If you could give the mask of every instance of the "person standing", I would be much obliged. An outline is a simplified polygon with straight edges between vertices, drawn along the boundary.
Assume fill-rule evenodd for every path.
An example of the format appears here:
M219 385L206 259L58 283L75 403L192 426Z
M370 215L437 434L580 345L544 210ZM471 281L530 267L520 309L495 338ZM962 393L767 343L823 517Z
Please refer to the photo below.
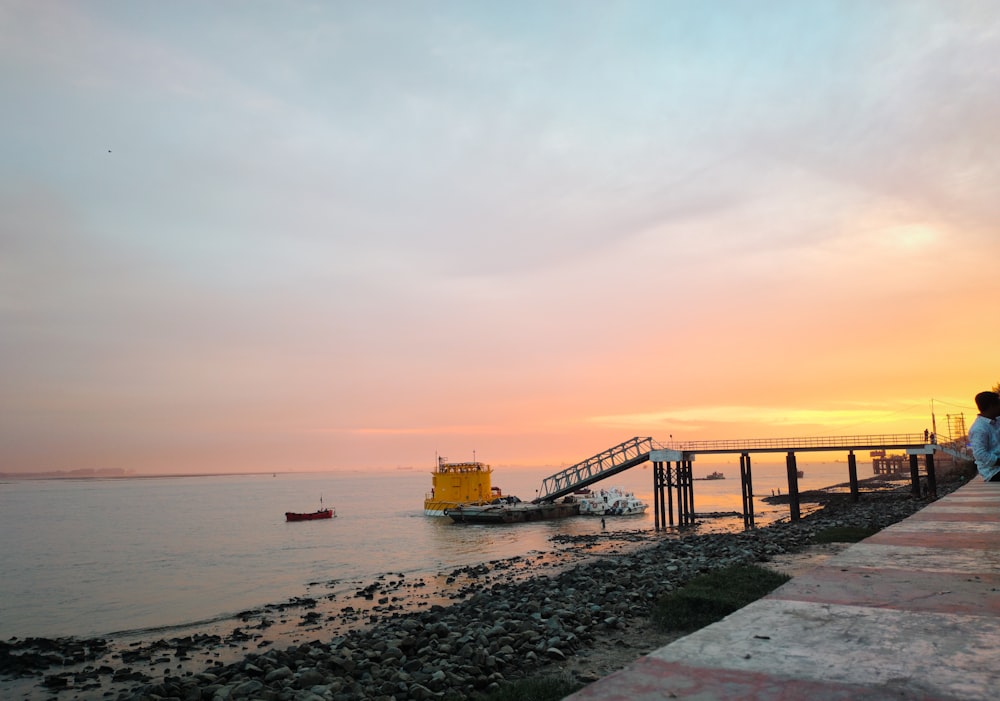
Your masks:
M1000 420L1000 394L993 391L984 391L976 395L975 400L979 413L968 432L969 444L979 472L985 482L1000 482Z

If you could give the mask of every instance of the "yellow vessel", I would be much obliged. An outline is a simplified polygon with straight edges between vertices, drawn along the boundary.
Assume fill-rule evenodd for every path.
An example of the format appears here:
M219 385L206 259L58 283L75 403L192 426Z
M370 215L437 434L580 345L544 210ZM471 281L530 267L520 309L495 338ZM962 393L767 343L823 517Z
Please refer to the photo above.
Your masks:
M472 504L485 504L503 496L500 487L491 487L491 478L492 470L489 465L479 462L448 463L444 457L438 457L436 470L432 474L433 478L432 489L425 497L424 514L430 516L444 516L445 509Z

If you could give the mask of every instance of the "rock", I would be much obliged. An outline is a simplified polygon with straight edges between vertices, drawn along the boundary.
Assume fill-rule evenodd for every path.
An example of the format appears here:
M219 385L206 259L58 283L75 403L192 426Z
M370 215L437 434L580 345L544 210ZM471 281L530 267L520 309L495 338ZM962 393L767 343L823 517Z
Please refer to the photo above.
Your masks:
M248 698L254 695L264 687L263 683L256 679L243 682L232 688L231 698L238 699Z
M300 671L297 680L296 679L298 688L305 689L324 683L325 677L317 668L307 668Z
M292 675L292 670L286 666L282 666L272 670L266 674L264 681L268 684L281 680L290 678Z

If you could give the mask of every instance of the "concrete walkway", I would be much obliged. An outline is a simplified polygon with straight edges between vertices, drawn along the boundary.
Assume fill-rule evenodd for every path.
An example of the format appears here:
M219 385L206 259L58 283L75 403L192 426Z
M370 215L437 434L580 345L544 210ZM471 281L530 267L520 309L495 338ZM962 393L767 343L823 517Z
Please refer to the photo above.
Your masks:
M594 683L568 698L578 701L693 699L700 701L743 699L800 701L922 699L995 701L1000 698L1000 484L987 484L978 479L922 509L914 515L845 550L754 603L720 621L657 650L620 671Z

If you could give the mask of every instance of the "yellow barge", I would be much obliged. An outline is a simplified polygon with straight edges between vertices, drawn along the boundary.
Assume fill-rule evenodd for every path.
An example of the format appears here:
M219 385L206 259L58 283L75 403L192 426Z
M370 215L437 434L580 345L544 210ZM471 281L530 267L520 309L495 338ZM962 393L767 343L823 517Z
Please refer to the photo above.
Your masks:
M424 514L430 516L445 516L445 510L465 505L487 504L504 496L499 488L491 485L492 470L489 465L479 462L468 462L448 463L446 458L438 456L436 469L432 474L433 479L431 492L425 495Z

